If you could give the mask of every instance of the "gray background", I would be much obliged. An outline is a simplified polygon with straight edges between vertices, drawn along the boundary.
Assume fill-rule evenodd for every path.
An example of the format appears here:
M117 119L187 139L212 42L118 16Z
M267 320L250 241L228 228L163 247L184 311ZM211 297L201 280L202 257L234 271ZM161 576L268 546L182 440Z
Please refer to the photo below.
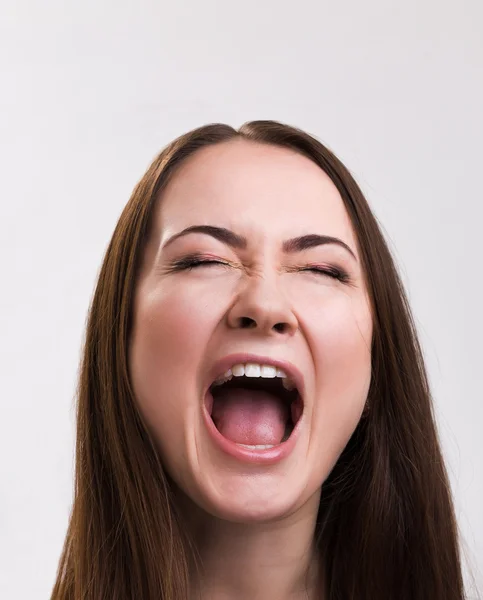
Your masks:
M482 376L482 264L483 6L481 0L340 1L252 1L159 2L144 0L65 1L3 0L0 4L0 271L0 378L0 597L4 600L46 598L50 593L67 525L72 495L74 436L73 396L86 313L103 254L118 217L133 188L156 153L173 137L202 124L219 120L237 126L249 119L272 118L304 128L332 148L350 168L382 223L406 284L425 351L441 436L451 478L469 568L480 582L483 561Z

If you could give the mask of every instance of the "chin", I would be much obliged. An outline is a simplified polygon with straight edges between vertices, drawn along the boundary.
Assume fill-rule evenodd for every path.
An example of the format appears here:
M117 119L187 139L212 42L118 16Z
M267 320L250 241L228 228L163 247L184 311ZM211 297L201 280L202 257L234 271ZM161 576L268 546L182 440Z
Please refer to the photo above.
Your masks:
M241 482L225 481L217 486L216 493L202 494L205 498L200 502L196 502L208 513L218 518L232 522L245 523L263 523L282 519L294 512L304 504L306 500L302 496L304 488L301 484L299 489L282 478L276 483L267 476L260 476L251 478L245 477Z

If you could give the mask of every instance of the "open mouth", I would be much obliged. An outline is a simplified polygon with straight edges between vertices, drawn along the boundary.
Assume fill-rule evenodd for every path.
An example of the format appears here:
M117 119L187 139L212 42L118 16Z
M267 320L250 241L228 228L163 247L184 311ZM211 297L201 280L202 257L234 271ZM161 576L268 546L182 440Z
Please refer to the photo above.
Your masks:
M239 376L232 376L225 380L217 380L210 386L205 400L207 410L216 428L222 436L240 446L252 449L267 449L285 443L290 437L303 412L303 400L298 390L288 378L276 377L250 377L245 375Z

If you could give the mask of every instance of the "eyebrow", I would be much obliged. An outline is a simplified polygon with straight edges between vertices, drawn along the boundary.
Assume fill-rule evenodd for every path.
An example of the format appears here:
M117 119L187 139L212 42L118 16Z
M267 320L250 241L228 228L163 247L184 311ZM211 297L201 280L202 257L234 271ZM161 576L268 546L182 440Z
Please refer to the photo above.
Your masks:
M165 248L179 238L192 233L200 233L209 235L235 249L246 249L248 243L246 238L226 228L209 225L193 225L172 236L163 244L163 248ZM357 262L356 255L348 245L340 239L335 237L325 235L313 234L309 234L285 240L282 245L282 248L285 253L297 253L317 246L329 244L335 244L347 250Z

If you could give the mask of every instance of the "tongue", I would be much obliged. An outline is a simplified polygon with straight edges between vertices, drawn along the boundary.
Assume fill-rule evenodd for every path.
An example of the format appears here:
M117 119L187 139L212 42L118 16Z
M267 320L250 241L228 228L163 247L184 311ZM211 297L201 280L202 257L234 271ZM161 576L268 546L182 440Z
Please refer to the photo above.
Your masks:
M276 445L280 443L284 435L286 422L289 415L288 409L276 395L264 391L239 388L225 389L221 388L217 393L213 403L212 418L215 424L222 435L234 442L250 445Z

